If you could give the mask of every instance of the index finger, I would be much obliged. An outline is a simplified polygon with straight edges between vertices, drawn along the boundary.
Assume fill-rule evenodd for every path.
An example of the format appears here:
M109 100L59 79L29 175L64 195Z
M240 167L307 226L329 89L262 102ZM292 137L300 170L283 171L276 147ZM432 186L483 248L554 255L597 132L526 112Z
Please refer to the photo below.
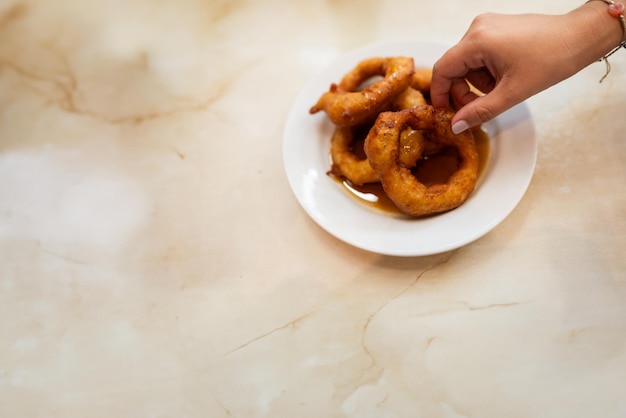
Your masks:
M433 73L431 89L431 99L434 106L437 107L449 106L450 102L450 91L455 80L463 80L465 83L465 78L470 71L486 67L483 51L480 48L480 44L462 39L459 43L446 51L433 66Z
M470 67L466 64L458 50L458 45L451 48L442 55L434 64L430 92L432 104L436 107L448 107L450 104L450 92L454 79L462 78L470 71Z

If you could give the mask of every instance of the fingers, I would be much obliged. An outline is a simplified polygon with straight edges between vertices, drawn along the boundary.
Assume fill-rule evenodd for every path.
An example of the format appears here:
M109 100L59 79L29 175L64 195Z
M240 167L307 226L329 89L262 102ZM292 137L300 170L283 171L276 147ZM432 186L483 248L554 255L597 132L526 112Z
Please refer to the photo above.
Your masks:
M511 90L507 88L507 82L500 82L491 92L483 96L477 96L472 100L465 102L462 106L456 113L452 121L453 133L459 133L465 130L485 123L490 121L494 118L522 101L521 99L516 99Z
M470 86L465 80L461 79L456 79L452 81L450 91L450 95L453 101L454 107L461 107L466 105L477 98L478 96L475 92L471 90Z
M456 78L445 80L445 84L440 81L439 85L442 89L447 86L446 92L436 91L437 96L433 96L433 88L431 85L431 99L434 107L446 107L451 105L449 101L453 100L454 107L460 108L456 114L452 121L452 130L456 134L486 122L490 120L497 115L498 109L506 106L498 101L497 97L486 97L491 96L489 92L493 92L496 84L494 78L485 70L471 71L464 77ZM480 95L470 86L470 82L477 89L483 92L487 92L487 96ZM489 106L495 106L494 110Z
M588 27L589 23L588 14L570 14L563 15L521 14L516 15L494 14L483 14L476 17L459 43L447 50L434 65L431 89L431 102L436 107L448 107L452 102L460 107L453 118L453 130L457 132L486 122L535 94L571 76L584 67L591 56L583 54L584 50L579 44L585 45L592 50L597 50L595 44L572 30L572 18ZM474 90L470 86L476 87L479 91ZM583 55L587 58L578 60Z
M471 85L483 93L487 93L491 91L495 88L497 82L495 77L490 72L487 68L482 68L478 70L470 71L465 78Z
M454 80L463 78L469 70L462 59L458 57L455 51L455 46L446 52L434 65L430 92L432 104L436 107L448 107L450 104L450 93L452 86Z
M434 65L431 89L431 100L434 107L450 107L452 101L456 107L460 107L452 121L454 133L458 133L491 120L508 106L504 97L500 97L506 89L498 89L499 75L491 72L475 43L463 43L449 49Z
M431 98L432 102L435 107L445 107L450 105L450 95L455 102L463 101L462 96L465 95L469 87L468 82L475 88L484 93L493 90L497 82L496 78L490 71L483 58L480 50L475 49L476 45L473 42L470 47L465 44L458 44L450 49L434 64L433 69L431 89ZM460 83L466 84L466 88L461 87Z

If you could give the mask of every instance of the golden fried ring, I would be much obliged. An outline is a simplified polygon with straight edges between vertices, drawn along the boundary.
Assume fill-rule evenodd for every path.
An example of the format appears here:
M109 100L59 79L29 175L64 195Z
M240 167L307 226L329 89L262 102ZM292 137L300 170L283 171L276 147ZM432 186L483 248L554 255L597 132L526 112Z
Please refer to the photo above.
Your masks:
M369 183L375 183L381 181L378 173L373 170L367 159L361 159L352 151L352 146L355 141L355 137L358 130L356 127L338 126L335 130L331 139L331 156L332 160L331 173L339 177L345 178L356 185L361 185Z
M390 57L388 58L372 58L361 61L355 68L344 76L338 85L333 83L328 91L323 94L315 105L311 107L309 112L313 114L323 110L334 124L340 126L353 126L376 117L392 100L409 86L414 70L414 62L412 57ZM362 84L376 76L385 77L358 91L357 90Z
M368 159L361 159L353 152L353 146L358 129L354 127L336 127L331 140L331 156L332 162L330 174L349 180L353 184L359 186L370 183L376 183L380 182L380 176L372 167ZM400 135L400 144L399 157L400 163L406 167L413 167L417 162L425 153L424 147L428 144L425 140L422 132L407 128Z
M426 154L427 150L433 150L432 143L426 141L422 131L412 129L408 127L400 133L400 153L399 158L401 163L406 167L411 167L415 165L418 160L422 158L422 154ZM392 101L392 110L396 111L406 109L422 106L427 104L426 100L422 92L412 87L409 87ZM426 155L430 155L434 152L430 152Z
M409 87L392 100L391 110L399 110L426 105L427 103L423 93L419 90L411 87Z
M381 177L373 169L367 159L359 158L353 151L356 133L366 125L359 125L355 126L337 126L331 139L331 156L332 162L330 174L347 179L355 185L360 185L379 182ZM407 167L413 166L421 158L423 150L422 142L424 138L422 132L407 128L400 136L400 161ZM417 90L409 87L393 100L390 106L392 110L400 110L420 106L426 104L423 94Z
M411 80L410 86L414 89L419 91L425 94L429 94L431 85L432 77L432 70L427 68L419 68L415 70Z
M475 187L478 173L479 159L474 138L470 130L458 135L452 134L450 126L454 112L450 110L436 109L427 105L395 112L384 112L380 114L365 140L365 152L372 167L380 175L383 189L401 212L413 216L419 216L447 211L460 206L469 196ZM447 183L425 186L399 161L400 149L399 142L400 134L407 126L413 129L427 131L430 140L458 149L460 161L458 170L452 174Z

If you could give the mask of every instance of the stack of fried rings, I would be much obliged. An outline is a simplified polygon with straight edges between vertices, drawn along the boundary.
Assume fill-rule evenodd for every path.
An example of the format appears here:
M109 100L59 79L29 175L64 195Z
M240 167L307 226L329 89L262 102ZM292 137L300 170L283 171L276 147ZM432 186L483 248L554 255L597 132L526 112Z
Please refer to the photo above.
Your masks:
M364 59L337 84L333 84L310 110L311 114L324 111L336 127L331 140L332 174L347 179L355 185L380 182L385 192L402 213L415 217L448 211L463 204L475 188L478 174L479 159L474 138L470 131L457 135L451 132L450 124L454 111L450 109L436 109L428 105L424 95L429 93L431 74L429 70L415 70L412 58L402 57ZM425 155L435 152L445 146L457 147L459 158L459 166L445 184L423 185L409 170ZM364 127L369 130L363 146L367 159L358 158L351 149L357 130ZM376 76L383 78L361 89L364 83Z

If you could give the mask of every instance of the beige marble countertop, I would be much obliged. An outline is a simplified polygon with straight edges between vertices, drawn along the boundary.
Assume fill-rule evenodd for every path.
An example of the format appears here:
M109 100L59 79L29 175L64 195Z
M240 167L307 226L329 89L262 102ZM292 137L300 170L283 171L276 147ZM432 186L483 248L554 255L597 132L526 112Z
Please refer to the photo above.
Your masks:
M457 41L476 14L484 11L565 13L574 3L562 0L548 2L361 0L307 2L202 0L154 1L0 0L0 369L0 417L357 417L500 418L625 417L626 413L626 133L626 51L614 56L612 74L600 85L604 67L599 63L528 101L539 141L536 170L526 194L511 215L484 237L457 250L432 256L398 258L374 254L349 246L323 231L301 208L288 185L282 159L282 133L288 111L303 86L331 62L353 48L383 40L404 39Z

